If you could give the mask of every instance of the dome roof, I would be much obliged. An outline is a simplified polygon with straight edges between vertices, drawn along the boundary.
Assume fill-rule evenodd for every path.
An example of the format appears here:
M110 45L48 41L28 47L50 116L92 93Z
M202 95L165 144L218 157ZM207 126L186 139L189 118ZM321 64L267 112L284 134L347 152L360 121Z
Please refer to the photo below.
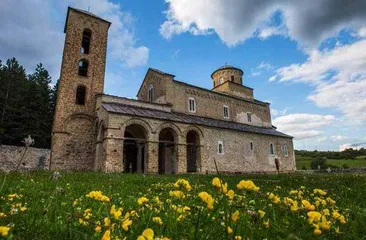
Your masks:
M222 66L214 71L211 75L211 79L212 78L214 74L218 71L228 69L238 70L239 71L243 74L243 71L239 68L235 67L231 65L226 65Z

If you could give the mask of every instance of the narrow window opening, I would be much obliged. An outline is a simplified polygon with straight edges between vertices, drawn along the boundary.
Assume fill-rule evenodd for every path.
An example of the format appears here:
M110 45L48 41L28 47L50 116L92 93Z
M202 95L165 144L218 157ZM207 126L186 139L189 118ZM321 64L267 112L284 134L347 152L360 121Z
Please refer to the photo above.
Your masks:
M85 105L86 88L85 86L79 86L77 87L76 96L76 102L74 102L78 105Z
M229 118L229 107L225 105L223 107L223 116L225 119Z
M251 113L247 113L247 118L248 122L252 122L252 118Z
M223 84L224 82L223 77L221 77L219 81L219 84Z
M81 51L82 54L89 54L90 46L91 35L91 31L87 29L86 28L83 32L82 44Z
M250 142L250 150L253 151L253 142Z
M224 153L223 148L223 143L224 142L220 141L218 143L218 154L223 154Z
M148 92L148 100L149 102L153 102L154 92L153 85L149 85Z
M78 75L80 76L87 77L88 71L88 64L87 60L83 59L79 61L79 66Z
M274 155L274 147L272 143L270 145L270 155Z
M231 81L234 82L234 77L235 76L231 75Z
M194 98L192 97L190 97L189 100L189 112L196 112L196 102Z
M284 151L284 156L286 156L287 158L288 154L288 149L287 145L284 145L284 149L283 147Z

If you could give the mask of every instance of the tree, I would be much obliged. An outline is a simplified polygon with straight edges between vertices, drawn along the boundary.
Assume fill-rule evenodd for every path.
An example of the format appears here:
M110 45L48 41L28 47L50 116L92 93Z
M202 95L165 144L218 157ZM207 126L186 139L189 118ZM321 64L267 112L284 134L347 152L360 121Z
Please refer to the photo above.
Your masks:
M320 169L325 169L327 168L326 159L324 158L318 158L320 157L316 158L312 160L310 165L311 169L316 170L320 167Z

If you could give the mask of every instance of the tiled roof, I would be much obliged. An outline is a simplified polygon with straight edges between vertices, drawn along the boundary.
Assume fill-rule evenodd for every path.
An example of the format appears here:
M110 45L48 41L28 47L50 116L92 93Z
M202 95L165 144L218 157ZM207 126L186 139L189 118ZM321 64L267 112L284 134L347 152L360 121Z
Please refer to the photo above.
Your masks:
M221 128L239 131L246 132L277 136L281 137L292 138L291 136L285 134L280 132L273 128L268 128L252 126L238 123L204 117L175 112L167 112L158 110L139 107L122 104L114 103L102 103L102 107L109 112L127 115L158 119L196 125L200 125L217 128Z

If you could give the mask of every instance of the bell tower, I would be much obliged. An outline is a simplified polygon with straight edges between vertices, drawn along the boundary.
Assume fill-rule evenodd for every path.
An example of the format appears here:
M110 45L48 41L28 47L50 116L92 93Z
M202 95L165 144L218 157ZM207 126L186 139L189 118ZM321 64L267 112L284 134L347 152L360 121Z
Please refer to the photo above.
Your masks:
M108 30L111 23L89 12L69 7L67 13L66 21L64 31L65 35L65 40L56 105L52 135L51 158L50 168L54 169L93 169L93 137L95 114L96 94L103 93L105 70Z

